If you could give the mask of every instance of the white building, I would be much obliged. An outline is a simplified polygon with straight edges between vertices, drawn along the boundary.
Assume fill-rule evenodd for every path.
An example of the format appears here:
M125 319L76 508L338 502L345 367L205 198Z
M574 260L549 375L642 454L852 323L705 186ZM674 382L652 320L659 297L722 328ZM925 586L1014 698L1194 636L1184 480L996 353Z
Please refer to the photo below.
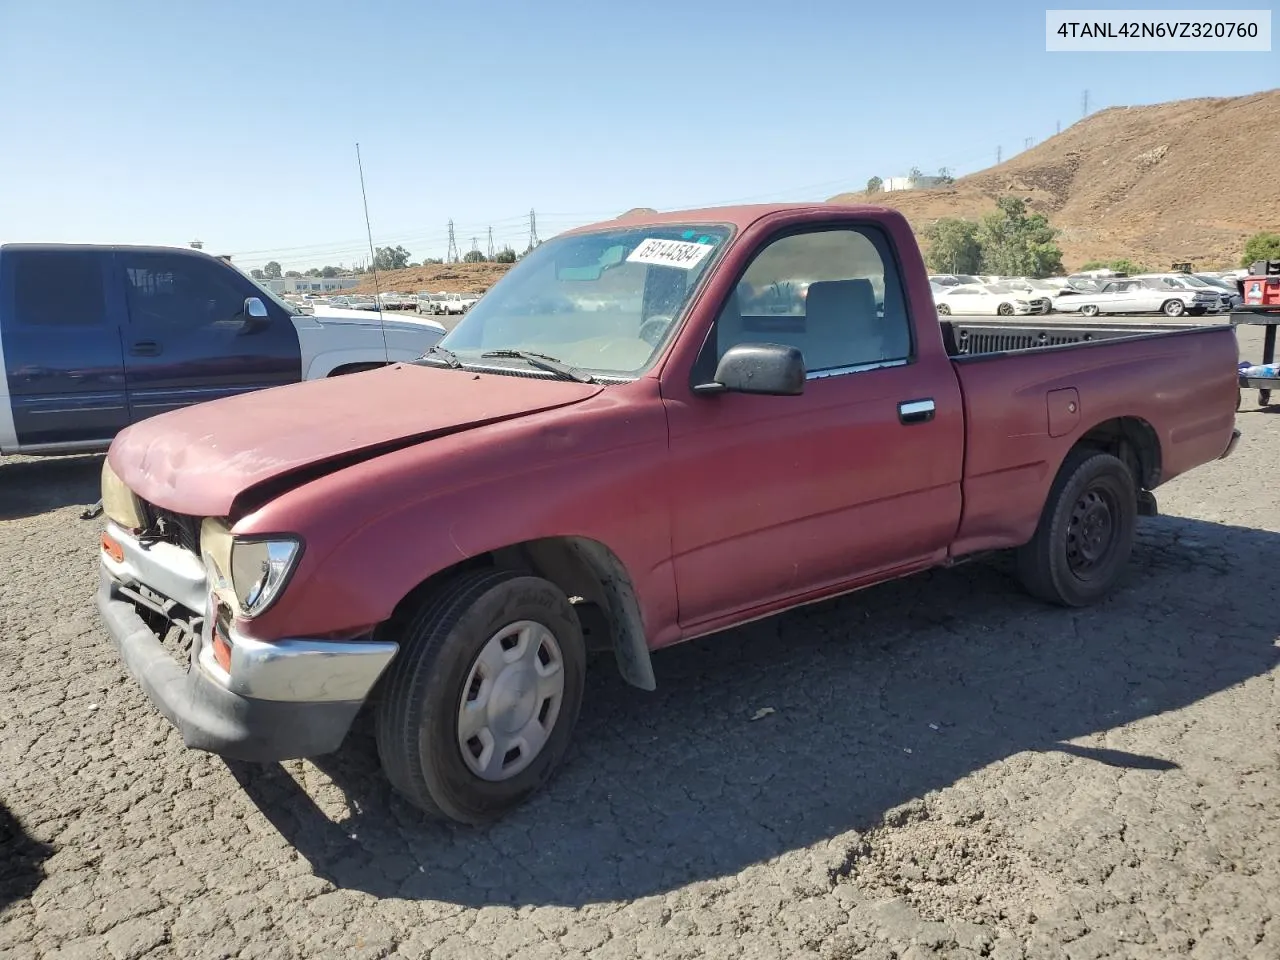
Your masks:
M293 278L266 279L258 282L263 284L272 292L278 294L324 294L357 287L362 279L355 277L340 277L328 278L304 276Z
M946 179L938 176L922 176L914 177L906 176L904 177L890 177L884 179L882 187L883 192L889 192L916 189L924 189L946 185Z

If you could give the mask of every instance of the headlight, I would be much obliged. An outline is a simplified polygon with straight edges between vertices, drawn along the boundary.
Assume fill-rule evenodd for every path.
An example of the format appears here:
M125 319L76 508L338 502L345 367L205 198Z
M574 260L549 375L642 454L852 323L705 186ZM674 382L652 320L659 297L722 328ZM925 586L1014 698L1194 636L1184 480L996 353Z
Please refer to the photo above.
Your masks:
M140 530L146 525L141 515L141 509L138 499L133 493L118 477L111 468L108 462L104 459L101 477L101 491L103 511L106 516L123 528L133 531Z
M264 612L277 597L287 582L301 552L301 542L287 537L258 540L233 539L230 557L231 579L241 614L248 618Z

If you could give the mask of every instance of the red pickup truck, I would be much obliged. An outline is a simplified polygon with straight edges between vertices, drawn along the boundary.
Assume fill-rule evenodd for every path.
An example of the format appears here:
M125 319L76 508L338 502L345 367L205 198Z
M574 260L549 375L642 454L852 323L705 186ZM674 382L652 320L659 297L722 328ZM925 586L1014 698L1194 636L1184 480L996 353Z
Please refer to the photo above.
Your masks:
M286 386L157 416L119 433L104 464L100 612L126 664L191 747L264 762L336 750L361 706L372 707L381 764L394 787L427 812L470 823L501 816L545 782L564 754L581 707L589 648L610 649L625 680L653 690L652 651L817 600L997 551L1011 550L1030 593L1067 606L1094 603L1115 587L1130 554L1137 516L1156 511L1152 489L1186 471L1229 454L1236 441L1237 347L1231 327L1029 326L938 319L921 255L905 218L888 208L816 204L740 207L626 217L565 233L530 252L422 359L334 380Z

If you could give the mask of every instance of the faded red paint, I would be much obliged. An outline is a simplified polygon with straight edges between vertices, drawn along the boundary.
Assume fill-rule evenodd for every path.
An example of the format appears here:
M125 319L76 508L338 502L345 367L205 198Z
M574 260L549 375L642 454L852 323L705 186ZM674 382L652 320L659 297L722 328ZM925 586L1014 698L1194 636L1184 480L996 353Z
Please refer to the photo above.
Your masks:
M435 434L281 491L234 524L240 534L296 533L306 541L300 565L274 608L239 627L255 637L339 635L385 620L416 584L469 556L545 536L593 538L613 550L633 581L650 646L655 648L812 600L945 562L958 554L1025 543L1034 529L1058 464L1083 433L1113 416L1141 417L1160 438L1165 479L1222 454L1230 439L1236 402L1235 339L1229 329L960 363L947 357L920 253L905 218L886 208L818 204L744 207L632 217L597 227L670 222L727 223L735 229L724 254L658 363L635 382L606 387L408 366L270 391L170 414L130 429L113 446L110 463L134 490L164 507L198 515L227 512L245 489L349 451ZM871 222L885 229L897 250L918 347L915 363L812 382L799 397L697 396L690 388L691 368L722 301L759 243L780 229L818 222ZM904 427L896 419L898 401L933 397L938 413L931 423ZM1050 392L1071 389L1078 395L1078 420L1049 422Z

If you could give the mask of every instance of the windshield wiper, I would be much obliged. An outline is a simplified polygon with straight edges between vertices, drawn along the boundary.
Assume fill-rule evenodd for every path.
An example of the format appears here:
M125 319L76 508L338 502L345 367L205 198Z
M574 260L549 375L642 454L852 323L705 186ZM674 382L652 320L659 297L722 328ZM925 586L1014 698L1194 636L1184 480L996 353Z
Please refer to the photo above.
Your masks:
M456 354L438 344L433 344L426 352L421 359L425 359L430 354L438 354L446 363L450 368L461 368L463 364Z
M539 353L528 351L508 349L500 349L482 353L481 358L515 358L522 359L531 366L583 383L593 383L594 379L590 374L564 363L556 358Z

